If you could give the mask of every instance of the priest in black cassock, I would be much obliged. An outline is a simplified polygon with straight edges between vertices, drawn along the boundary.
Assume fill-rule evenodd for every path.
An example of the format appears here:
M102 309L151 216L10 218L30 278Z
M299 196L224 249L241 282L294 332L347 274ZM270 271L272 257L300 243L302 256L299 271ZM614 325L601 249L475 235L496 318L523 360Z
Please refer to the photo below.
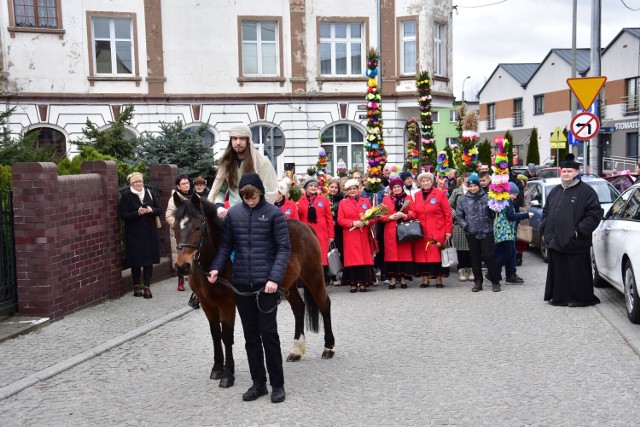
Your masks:
M601 302L594 294L590 250L592 243L592 234L604 215L595 190L581 181L580 165L570 153L561 164L561 184L553 188L547 197L542 216L540 230L548 247L549 259L544 300L553 305L574 307L581 306L591 306Z

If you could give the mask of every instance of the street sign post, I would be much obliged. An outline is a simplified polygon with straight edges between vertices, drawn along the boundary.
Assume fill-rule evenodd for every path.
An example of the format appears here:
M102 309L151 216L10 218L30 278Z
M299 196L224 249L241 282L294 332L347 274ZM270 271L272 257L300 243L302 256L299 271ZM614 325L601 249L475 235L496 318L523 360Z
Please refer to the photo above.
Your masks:
M600 123L597 117L593 114L585 111L581 113L576 114L571 121L570 129L574 137L575 138L583 141L592 139L598 132L600 128Z

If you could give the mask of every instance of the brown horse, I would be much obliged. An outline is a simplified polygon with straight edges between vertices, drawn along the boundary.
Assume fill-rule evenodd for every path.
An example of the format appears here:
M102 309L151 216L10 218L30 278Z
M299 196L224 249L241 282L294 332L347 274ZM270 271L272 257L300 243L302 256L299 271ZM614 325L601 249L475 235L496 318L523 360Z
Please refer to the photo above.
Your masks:
M210 284L207 279L209 267L219 247L223 222L217 216L215 206L194 194L187 202L174 194L173 199L176 205L174 229L178 249L176 271L182 275L189 275L189 285L200 300L200 304L209 322L214 351L214 364L210 375L210 379L220 379L219 387L231 387L234 382L234 362L232 349L233 343L236 306L232 281L233 276L231 260L227 260L226 266L215 284ZM319 319L318 312L322 313L324 330L324 345L322 359L333 358L335 341L332 330L330 311L331 302L325 286L320 245L311 228L297 220L287 220L291 246L291 255L283 281L279 285L279 289L286 297L294 314L295 320L294 340L287 361L299 361L306 349L304 333L304 315L306 306L308 321L308 328L317 333L319 329ZM297 282L302 284L305 290L303 300L298 290ZM222 342L225 348L223 353Z

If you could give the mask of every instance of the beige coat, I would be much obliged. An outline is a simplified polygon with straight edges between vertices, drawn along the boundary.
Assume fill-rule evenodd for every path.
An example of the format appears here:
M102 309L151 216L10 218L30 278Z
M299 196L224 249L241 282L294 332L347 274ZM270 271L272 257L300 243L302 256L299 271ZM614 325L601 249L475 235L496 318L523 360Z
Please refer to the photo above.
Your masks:
M173 190L169 200L165 214L165 218L170 230L170 240L173 244L171 245L172 265L175 265L177 258L177 251L176 247L177 243L175 237L173 226L175 222L175 212L177 208L173 199L173 195L177 191ZM179 193L178 194L179 197L184 200L188 200Z

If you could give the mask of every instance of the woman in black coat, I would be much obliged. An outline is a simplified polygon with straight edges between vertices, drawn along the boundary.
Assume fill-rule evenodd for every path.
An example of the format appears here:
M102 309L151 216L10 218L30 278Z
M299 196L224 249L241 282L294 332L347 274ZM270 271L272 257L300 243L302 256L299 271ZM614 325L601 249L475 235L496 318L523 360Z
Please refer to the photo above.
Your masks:
M153 269L153 264L158 264L160 260L159 238L156 218L162 214L162 210L159 206L158 202L144 186L143 177L141 173L132 173L126 178L132 186L123 192L119 205L119 214L125 225L125 249L126 259L131 269L132 278L134 287L134 297L142 296L146 299L152 298L150 287ZM143 271L143 286L140 281L141 275L141 267Z

